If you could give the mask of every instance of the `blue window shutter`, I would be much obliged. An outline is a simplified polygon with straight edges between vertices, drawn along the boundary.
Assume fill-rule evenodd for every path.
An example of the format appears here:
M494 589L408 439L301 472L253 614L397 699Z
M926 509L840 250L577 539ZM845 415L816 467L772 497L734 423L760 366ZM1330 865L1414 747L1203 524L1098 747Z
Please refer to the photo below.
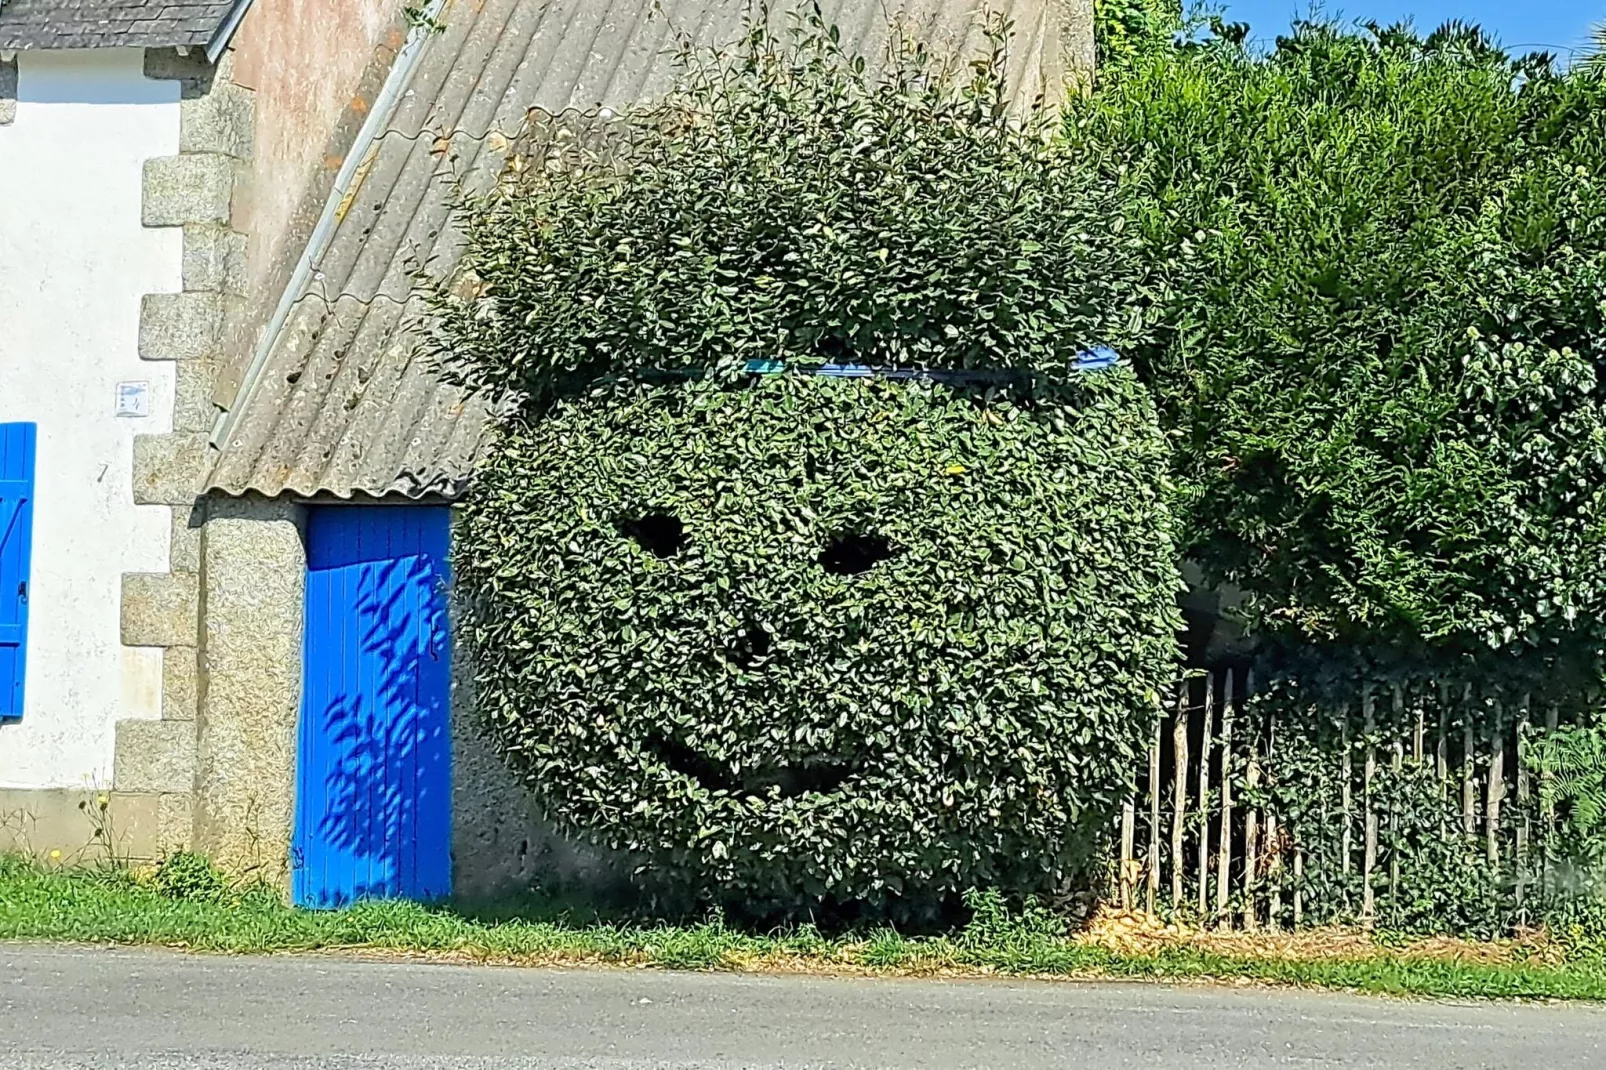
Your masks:
M36 434L36 426L31 423L0 423L0 720L10 720L22 717L27 627Z

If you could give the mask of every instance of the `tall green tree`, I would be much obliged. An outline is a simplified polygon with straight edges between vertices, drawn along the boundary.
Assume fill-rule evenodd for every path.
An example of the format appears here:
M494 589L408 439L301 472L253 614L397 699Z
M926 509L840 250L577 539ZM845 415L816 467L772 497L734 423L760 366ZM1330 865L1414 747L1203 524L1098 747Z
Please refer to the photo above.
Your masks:
M1452 23L1424 37L1406 28L1302 23L1265 53L1247 47L1243 28L1218 25L1199 40L1136 54L1090 102L1072 110L1072 130L1089 152L1108 145L1126 171L1125 187L1165 286L1156 310L1162 329L1137 354L1173 439L1188 552L1212 579L1241 585L1260 624L1307 639L1339 638L1468 653L1596 644L1606 604L1606 385L1598 374L1606 349L1602 296L1606 291L1606 109L1598 75L1558 71L1547 56L1508 56L1474 28Z

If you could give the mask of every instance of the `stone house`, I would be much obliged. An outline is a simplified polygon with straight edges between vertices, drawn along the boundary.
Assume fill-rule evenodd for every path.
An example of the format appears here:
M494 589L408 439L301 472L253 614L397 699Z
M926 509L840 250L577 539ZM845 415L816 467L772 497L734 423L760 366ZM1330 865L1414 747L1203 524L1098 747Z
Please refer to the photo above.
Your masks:
M477 403L440 384L414 351L413 269L451 266L450 176L495 174L500 141L529 111L621 107L664 87L676 34L710 45L736 37L749 0L432 0L416 8L372 0L0 0L0 849L149 858L186 847L280 883L314 906L366 895L488 891L564 861L520 791L471 730L446 620L450 504L470 479L486 415ZM929 39L965 48L985 7L1013 18L1012 80L1023 92L1059 86L1092 66L1091 0L825 0L823 13L865 54L883 48L891 18Z

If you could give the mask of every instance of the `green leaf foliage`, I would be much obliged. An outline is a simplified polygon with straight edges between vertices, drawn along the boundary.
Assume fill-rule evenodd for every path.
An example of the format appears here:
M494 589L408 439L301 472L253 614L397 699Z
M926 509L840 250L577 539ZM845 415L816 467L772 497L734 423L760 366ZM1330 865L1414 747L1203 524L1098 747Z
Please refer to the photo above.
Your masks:
M1511 58L1470 28L1452 24L1424 37L1401 27L1350 29L1305 23L1265 54L1247 48L1240 28L1220 27L1225 36L1132 57L1089 105L1076 109L1073 130L1090 153L1106 142L1127 169L1126 189L1168 293L1155 341L1136 351L1174 442L1187 551L1212 579L1246 589L1260 626L1306 638L1465 652L1597 645L1606 605L1606 388L1597 372L1606 347L1606 93L1595 71L1556 71L1545 56Z
M449 376L493 398L504 413L464 510L455 566L481 711L509 763L562 826L642 859L642 876L743 912L841 906L926 915L974 885L1054 894L1083 878L1175 664L1178 576L1168 517L1164 447L1150 399L1129 369L1068 375L1082 349L1143 338L1149 302L1138 242L1117 206L1118 183L1097 159L1057 152L1050 121L1005 93L1002 23L994 25L995 53L946 69L913 45L871 62L844 54L816 11L783 40L757 24L742 46L722 58L688 53L667 101L621 114L535 120L497 188L462 198L463 269L429 290L434 348ZM839 362L995 376L990 387L925 377L846 380L808 373ZM786 374L746 376L751 361L783 362Z
M1174 674L1177 574L1163 486L1166 450L1145 391L1121 368L1019 393L793 374L755 376L751 383L601 381L584 393L503 423L459 524L455 573L468 599L460 629L472 650L479 707L510 764L561 825L644 859L646 872L744 910L856 901L905 911L940 903L975 885L1057 893L1079 877L1155 722L1159 690Z
M913 45L873 64L841 52L833 30L816 16L796 22L789 39L756 25L743 44L724 56L685 55L676 88L662 103L624 113L535 120L505 181L490 192L466 198L459 216L467 254L451 284L431 288L435 346L448 375L477 388L536 401L599 374L645 367L739 370L753 359L1061 372L1084 346L1125 346L1143 334L1144 267L1137 237L1124 223L1112 178L1085 155L1059 153L1047 115L1011 104L1005 89L1005 26L993 24L996 51L963 70L944 69Z
M1125 206L1149 245L1163 298L1153 339L1133 350L1173 442L1181 544L1211 584L1230 583L1247 593L1246 616L1258 634L1257 673L1278 683L1256 700L1277 747L1260 787L1300 853L1301 875L1284 862L1271 879L1283 891L1284 922L1297 889L1306 922L1355 922L1365 895L1360 860L1362 802L1381 816L1373 881L1377 925L1399 931L1488 935L1568 914L1599 887L1600 839L1593 809L1600 771L1593 730L1567 729L1531 744L1564 825L1551 834L1535 799L1503 801L1497 864L1490 863L1487 826L1466 819L1457 783L1445 790L1432 756L1390 751L1415 731L1410 712L1383 711L1394 686L1428 701L1428 733L1443 716L1456 766L1471 761L1481 793L1493 738L1512 740L1518 708L1579 710L1587 686L1600 680L1606 585L1606 387L1599 375L1606 335L1606 81L1599 70L1504 54L1473 28L1453 23L1425 36L1406 28L1302 23L1267 51L1249 46L1247 27L1215 21L1207 35L1174 47L1136 49L1102 72L1102 92L1072 109L1067 134L1086 153L1111 152L1124 170ZM1513 862L1517 826L1534 829L1527 868L1544 878L1524 885ZM1366 800L1357 782L1369 756L1378 764ZM1361 709L1368 690L1379 706L1372 729Z
M1182 6L1177 0L1093 0L1097 69L1102 72L1119 67L1135 57L1149 51L1166 47L1172 36L1183 29L1184 21Z
M1560 847L1565 858L1576 869L1575 882L1592 883L1597 892L1606 873L1606 729L1597 718L1590 724L1565 726L1533 740L1527 758L1538 779L1545 808L1560 817Z

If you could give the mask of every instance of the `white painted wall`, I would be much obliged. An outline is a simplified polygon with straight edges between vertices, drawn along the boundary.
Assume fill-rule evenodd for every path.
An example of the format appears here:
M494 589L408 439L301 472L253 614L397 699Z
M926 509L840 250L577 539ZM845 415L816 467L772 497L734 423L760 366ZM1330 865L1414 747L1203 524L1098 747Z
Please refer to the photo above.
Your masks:
M24 717L0 728L0 788L110 786L116 720L160 715L161 650L125 648L119 642L120 580L125 571L167 572L170 510L133 504L130 490L133 436L171 431L175 372L171 363L140 361L136 349L141 294L181 290L181 231L177 228L148 229L141 226L141 173L145 159L178 153L179 85L144 79L139 50L19 52L16 120L0 129L0 422L33 421L39 425ZM147 418L115 418L115 387L124 380L149 382L151 405Z

